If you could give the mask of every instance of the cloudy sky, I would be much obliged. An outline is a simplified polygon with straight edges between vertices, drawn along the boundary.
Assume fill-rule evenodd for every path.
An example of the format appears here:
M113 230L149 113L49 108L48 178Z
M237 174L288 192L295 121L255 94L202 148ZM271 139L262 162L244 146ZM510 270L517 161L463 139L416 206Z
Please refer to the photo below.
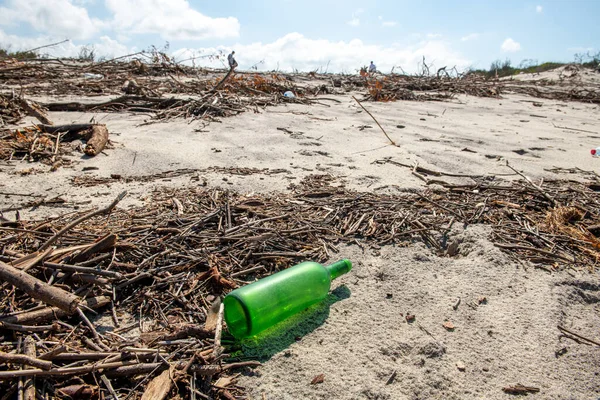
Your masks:
M186 0L0 0L0 47L12 50L24 50L66 39L70 42L44 50L49 56L77 56L83 46L93 46L96 54L105 57L115 57L146 49L153 45L160 48L169 43L168 53L178 60L194 58L197 65L221 66L223 62L207 56L235 49L240 68L247 69L254 66L260 70L314 70L320 68L338 72L352 72L373 60L381 71L389 72L393 67L415 72L423 56L435 67L488 68L491 61L510 58L515 66L525 59L543 61L572 61L575 53L600 50L600 0L486 1L320 0L268 0L260 1L238 0L214 1Z

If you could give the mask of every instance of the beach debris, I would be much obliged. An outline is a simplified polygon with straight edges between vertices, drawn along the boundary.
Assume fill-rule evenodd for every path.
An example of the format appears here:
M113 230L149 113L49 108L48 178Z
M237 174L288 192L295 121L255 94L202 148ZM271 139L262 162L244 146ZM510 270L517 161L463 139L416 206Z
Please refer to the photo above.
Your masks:
M466 365L461 361L457 361L456 364L457 369L462 372L464 372L466 369Z
M323 374L319 374L312 379L311 384L313 385L323 383L325 379L325 375Z
M324 279L331 281L351 271L352 265L349 259L343 259L328 265L324 265L310 261L306 261L274 274L265 279L259 280L234 290L225 297L223 301L225 308L225 319L230 333L239 339L249 336L254 336L264 330L273 326L291 316L294 311L299 312L320 301L326 297L330 287L318 286ZM254 320L249 317L257 312L263 316L263 320Z
M54 165L58 162L67 163L62 157L76 151L81 151L90 156L94 156L102 152L109 143L109 133L106 125L85 123L83 124L53 125L42 124L10 130L0 140L0 159L9 160L19 159L31 162L40 162L50 165ZM78 144L86 142L85 147Z
M454 331L455 327L455 326L451 321L447 320L442 324L445 329L449 331Z
M455 310L457 310L461 302L461 298L459 296L456 301L453 305L452 308Z
M556 202L589 212L579 215L566 209L558 212L549 200L524 180L499 183L474 177L474 184L446 185L443 192L384 194L349 190L330 174L312 174L291 185L288 193L248 194L206 186L179 188L156 187L142 207L116 208L118 201L104 208L35 221L0 221L1 261L23 273L79 299L72 314L72 302L45 298L40 305L33 292L17 280L15 286L7 282L0 287L0 296L7 301L0 303L0 334L11 337L0 350L8 354L19 354L16 340L36 333L36 359L53 362L49 370L4 367L0 373L0 391L7 392L15 378L37 376L35 384L74 385L68 378L77 374L81 390L94 391L98 381L105 392L104 374L117 393L126 390L139 398L153 379L172 367L180 385L176 385L182 398L191 394L191 387L208 396L225 396L212 384L220 378L232 376L237 370L259 365L256 360L241 361L231 335L223 329L219 349L215 353L220 307L211 307L216 299L227 294L241 277L250 282L308 259L323 263L331 259L330 249L359 241L366 247L379 248L388 244L405 244L420 241L441 257L444 253L438 236L454 223L486 223L492 227L490 234L500 250L517 259L563 268L574 264L593 271L597 263L598 250L590 243L560 232L562 226L583 227L593 225L600 206L590 184L600 184L592 174L585 181L545 181L543 188ZM184 169L137 177L121 176L119 180L85 175L73 181L73 185L109 185L113 182L149 182L157 179L198 174L207 170ZM230 167L213 169L224 175L282 174L281 170ZM440 345L433 342L421 352L436 357L444 354ZM447 175L419 166L420 175L440 179ZM244 393L233 384L226 387L235 397ZM412 323L417 319L409 312L403 318ZM480 202L486 202L488 211L481 214ZM99 314L92 319L90 309ZM100 330L99 320L107 320Z
M386 383L386 385L389 385L393 383L397 375L397 372L398 371L394 370L387 380Z
M597 346L600 346L600 341L593 340L585 337L579 334L567 329L562 326L558 325L557 327L561 332L561 334L571 338L571 339L575 338L576 342L581 340L587 343L593 344Z
M479 296L477 301L479 305L483 304L487 304L487 297L483 296Z
M502 390L506 393L516 395L520 395L532 393L536 393L540 392L540 389L536 387L525 386L521 384L516 384L518 385L504 387Z
M377 120L361 103L356 97L352 96L352 97L358 104L374 121L377 124L391 144L395 146L398 146L390 137L384 129Z

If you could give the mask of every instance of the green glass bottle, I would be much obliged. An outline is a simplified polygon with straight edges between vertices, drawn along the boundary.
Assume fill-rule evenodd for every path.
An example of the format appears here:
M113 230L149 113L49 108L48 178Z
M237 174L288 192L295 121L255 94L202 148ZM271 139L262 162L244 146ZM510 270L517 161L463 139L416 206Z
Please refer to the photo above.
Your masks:
M233 336L239 339L255 335L264 330L322 300L326 297L330 289L332 280L350 271L352 267L350 260L344 259L330 265L324 266L315 262L304 262L237 289L228 294L224 299L224 316L228 329Z

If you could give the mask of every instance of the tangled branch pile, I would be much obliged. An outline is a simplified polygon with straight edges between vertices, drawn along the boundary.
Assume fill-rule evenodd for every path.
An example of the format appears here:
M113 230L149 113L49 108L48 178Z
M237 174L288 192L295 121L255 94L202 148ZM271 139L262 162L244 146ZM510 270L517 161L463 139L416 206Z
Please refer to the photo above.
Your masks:
M214 189L158 189L148 206L126 210L112 210L118 199L106 209L84 215L70 215L47 221L4 223L0 226L1 260L12 268L50 284L65 294L67 306L50 308L33 299L39 296L6 283L1 286L0 325L4 362L0 374L2 392L13 393L22 378L26 384L36 375L36 388L46 394L59 397L81 391L97 397L100 391L130 398L161 388L186 399L193 393L228 399L241 393L229 371L258 364L244 359L238 343L220 329L218 298L232 289L306 259L322 261L339 257L340 245L357 243L362 246L405 245L421 240L438 256L467 257L469 244L454 243L452 224L491 224L493 242L518 260L527 260L549 271L564 266L593 270L600 260L600 227L596 225L600 214L599 181L587 184L564 181L546 183L545 192L555 200L555 205L526 181L503 185L484 180L472 185L448 186L445 190L391 195L355 192L332 184L335 180L327 175L309 176L288 194L246 195ZM23 364L36 368L18 369ZM107 218L98 215L112 211Z
M454 78L445 78L434 76L419 76L392 75L381 78L367 80L368 100L379 101L411 100L424 101L444 101L452 98L457 94L465 94L480 97L499 97L502 91L502 84L496 81L491 81L475 76L468 76L462 79Z

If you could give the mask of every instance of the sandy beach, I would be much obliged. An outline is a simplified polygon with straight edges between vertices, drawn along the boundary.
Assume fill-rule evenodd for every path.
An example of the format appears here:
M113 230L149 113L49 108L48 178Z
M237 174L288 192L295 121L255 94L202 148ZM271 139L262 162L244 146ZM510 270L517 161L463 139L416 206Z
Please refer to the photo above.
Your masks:
M362 102L396 144L391 145L373 119L350 96L362 97L362 91L337 92L316 96L317 104L284 103L256 109L208 123L183 118L147 124L150 116L131 112L48 112L48 116L56 125L94 121L108 126L111 144L94 158L75 151L63 157L63 165L53 172L48 164L15 160L0 162L0 208L5 221L23 220L44 220L108 205L122 190L129 193L117 207L126 210L150 208L154 191L205 188L221 189L245 195L288 194L305 179L316 174L330 176L333 186L361 193L395 195L449 190L434 182L429 184L413 173L413 166L457 176L425 176L459 186L483 182L503 185L521 179L506 163L543 187L546 181L598 182L600 159L590 156L590 149L600 146L600 108L598 104L547 99L508 93L495 98L458 95L448 101ZM334 281L332 295L288 329L264 342L245 342L245 351L263 364L234 374L234 386L245 388L247 399L513 399L502 389L519 384L540 389L528 396L535 399L597 399L600 395L600 345L565 337L557 325L600 342L600 286L597 273L584 264L538 268L530 260L518 261L494 245L491 225L458 223L449 226L448 237L459 245L454 255L440 254L418 239L376 247L358 238L356 244L343 244L327 261L349 258L355 266L350 273ZM56 101L90 101L89 97L33 95L28 99L41 103ZM518 76L519 80L557 79L557 70L542 76ZM598 85L600 73L585 71L588 85ZM57 202L24 207L27 201L61 199ZM29 116L18 125L27 127L36 120ZM599 204L598 191L584 194ZM323 383L310 384L321 373ZM251 274L237 283L252 282ZM455 329L442 326L450 320Z

